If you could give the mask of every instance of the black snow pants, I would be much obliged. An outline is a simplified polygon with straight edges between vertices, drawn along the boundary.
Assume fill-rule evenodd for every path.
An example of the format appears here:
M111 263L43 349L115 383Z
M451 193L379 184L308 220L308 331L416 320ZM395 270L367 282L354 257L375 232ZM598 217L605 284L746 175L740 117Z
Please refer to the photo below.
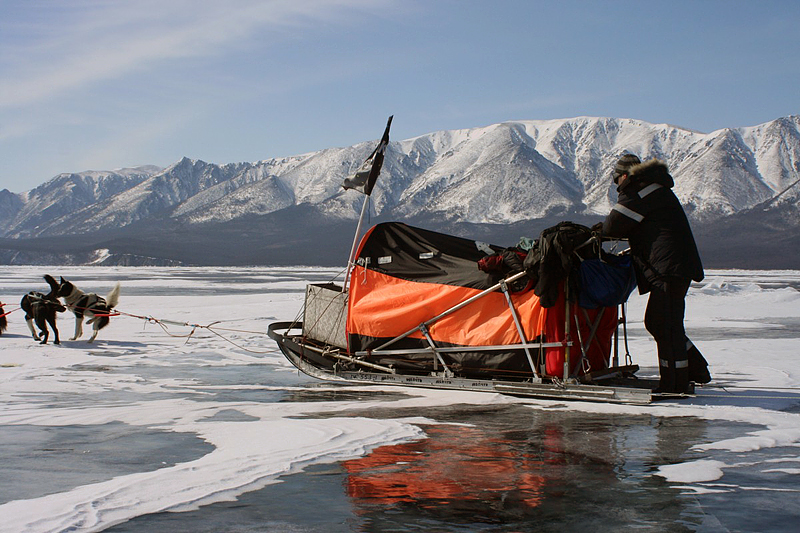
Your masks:
M706 383L710 381L706 360L686 336L684 326L685 300L691 280L682 278L672 277L654 284L650 292L644 319L645 326L657 343L660 375L660 384L658 390L662 392L686 392L689 382Z

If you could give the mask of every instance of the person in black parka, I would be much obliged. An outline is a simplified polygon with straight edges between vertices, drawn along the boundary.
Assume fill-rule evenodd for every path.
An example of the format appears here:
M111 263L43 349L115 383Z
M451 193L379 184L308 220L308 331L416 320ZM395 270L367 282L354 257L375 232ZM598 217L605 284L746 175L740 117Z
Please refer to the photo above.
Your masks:
M615 165L613 177L618 193L618 201L602 224L602 233L606 236L628 239L640 294L650 293L644 319L645 326L657 343L660 375L660 383L655 392L681 393L686 391L690 381L707 384L711 379L705 359L686 336L684 326L685 298L692 280L701 281L704 277L703 267L689 223L682 206L672 190L674 183L664 162L654 159L642 163L636 155L625 153Z

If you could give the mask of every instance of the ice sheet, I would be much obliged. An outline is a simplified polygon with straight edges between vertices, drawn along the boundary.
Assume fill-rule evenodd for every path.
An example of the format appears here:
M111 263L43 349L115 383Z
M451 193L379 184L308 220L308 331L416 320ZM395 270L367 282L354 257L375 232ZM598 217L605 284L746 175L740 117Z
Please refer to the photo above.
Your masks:
M300 274L294 269L157 269L9 267L0 283L0 299L10 312L26 291L47 289L40 275L47 273L80 280L79 287L105 295L116 279L123 278L119 309L127 314L113 319L94 344L70 340L74 319L60 314L61 346L35 344L18 311L9 315L10 328L0 339L0 426L27 425L50 427L103 424L111 422L197 435L214 446L214 451L195 460L28 499L19 499L0 505L0 531L97 531L140 515L164 510L179 511L226 499L280 480L280 476L313 465L361 456L377 446L423 438L428 419L386 419L387 408L519 403L534 409L560 409L592 413L646 414L657 417L693 417L759 425L758 429L738 437L699 443L692 450L701 454L729 452L747 456L737 461L706 459L659 465L654 474L696 493L723 490L714 481L724 482L727 472L747 466L772 475L795 475L800 441L800 369L797 364L800 336L791 332L791 320L800 321L800 272L711 272L707 281L693 287L687 300L687 329L720 328L757 330L767 324L790 329L784 338L736 338L696 342L711 364L714 387L701 388L695 400L632 406L523 400L492 394L414 389L403 390L407 397L389 398L369 404L362 401L256 401L222 402L202 400L203 395L221 390L286 393L307 391L305 383L270 382L268 376L292 376L293 369L263 332L271 321L295 319L302 303L302 291L309 276L334 276L339 270L309 269ZM640 327L646 299L634 294L627 309L633 335L629 345L644 373L655 373L654 343ZM254 383L231 385L205 383L202 368L252 368ZM759 456L756 451L781 448L781 462ZM350 411L368 412L373 407L384 416L346 416ZM161 318L190 325L159 324L138 317ZM242 420L216 415L238 412ZM397 390L369 386L362 390ZM202 327L214 323L214 331Z

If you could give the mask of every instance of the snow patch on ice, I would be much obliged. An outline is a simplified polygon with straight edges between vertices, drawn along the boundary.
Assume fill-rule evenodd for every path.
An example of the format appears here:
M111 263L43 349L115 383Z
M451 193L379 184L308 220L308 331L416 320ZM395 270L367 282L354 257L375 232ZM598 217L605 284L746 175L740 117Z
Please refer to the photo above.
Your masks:
M699 460L677 464L660 466L656 475L663 477L668 481L679 483L692 483L712 481L719 479L723 476L723 468L727 466L725 463L715 460Z
M763 470L763 472L768 473L777 473L796 474L800 474L800 468L780 468L778 469L769 469Z

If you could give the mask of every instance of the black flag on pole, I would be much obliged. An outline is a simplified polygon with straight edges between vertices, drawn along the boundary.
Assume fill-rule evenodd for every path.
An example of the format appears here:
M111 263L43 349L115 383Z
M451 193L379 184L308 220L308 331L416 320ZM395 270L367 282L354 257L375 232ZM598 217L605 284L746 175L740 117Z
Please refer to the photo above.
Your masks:
M342 185L344 189L354 189L359 191L368 196L370 195L377 179L380 173L384 158L384 154L389 142L389 132L393 116L389 116L385 131L381 140L378 145L372 153L365 161L352 178L346 178Z

